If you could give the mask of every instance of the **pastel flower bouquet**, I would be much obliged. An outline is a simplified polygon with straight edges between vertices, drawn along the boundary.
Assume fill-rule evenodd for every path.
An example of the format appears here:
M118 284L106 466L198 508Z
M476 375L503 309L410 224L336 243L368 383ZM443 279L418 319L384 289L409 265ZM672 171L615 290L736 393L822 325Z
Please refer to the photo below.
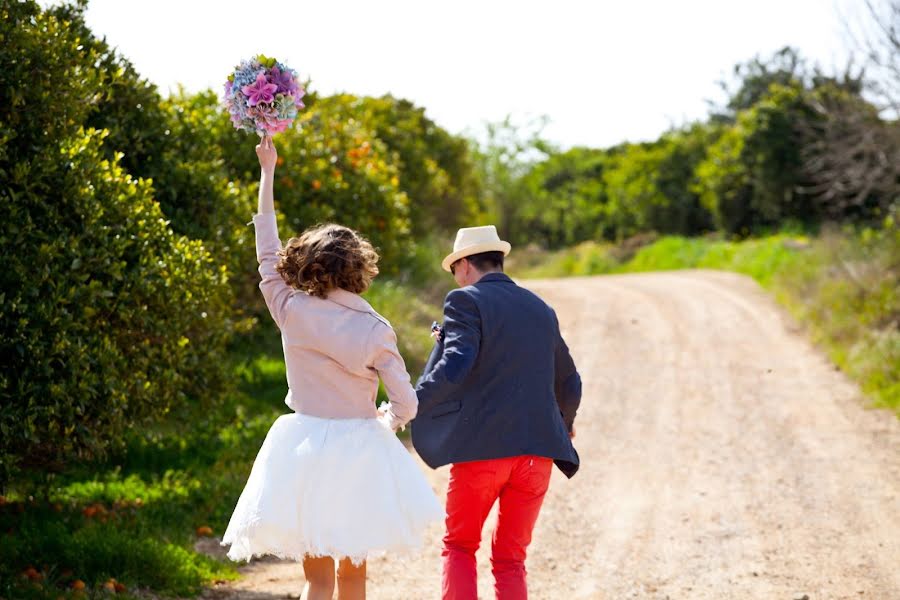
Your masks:
M263 55L258 55L249 60L242 61L229 76L225 85L224 106L228 110L234 128L256 133L261 137L285 131L296 117L299 109L304 107L302 99L306 91L298 84L296 71L277 61Z

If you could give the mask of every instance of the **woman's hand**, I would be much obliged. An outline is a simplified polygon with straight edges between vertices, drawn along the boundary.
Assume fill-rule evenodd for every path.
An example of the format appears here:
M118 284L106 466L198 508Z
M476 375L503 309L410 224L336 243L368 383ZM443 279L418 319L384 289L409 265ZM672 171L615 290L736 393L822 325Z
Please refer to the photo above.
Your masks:
M277 152L274 146L271 136L266 135L260 140L260 144L256 145L256 151L259 161L262 170L268 172L274 172L277 160Z
M273 189L274 171L277 160L277 152L270 136L266 135L256 147L256 152L258 156L261 169L258 206L258 213L262 214L274 212L274 202Z

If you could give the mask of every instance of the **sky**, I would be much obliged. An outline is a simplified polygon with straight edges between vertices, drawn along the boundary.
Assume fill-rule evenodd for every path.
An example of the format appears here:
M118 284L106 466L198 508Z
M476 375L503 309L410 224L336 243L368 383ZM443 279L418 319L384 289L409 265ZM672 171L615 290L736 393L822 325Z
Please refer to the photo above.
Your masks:
M625 141L651 140L667 129L707 115L707 100L723 100L717 82L729 76L733 65L759 55L766 57L787 44L797 47L806 58L828 69L844 67L850 51L843 21L860 15L862 0L663 0L529 1L456 0L449 2L382 0L362 2L320 1L91 0L86 16L89 27L116 48L165 93L182 85L189 91L221 87L236 62L259 53L277 58L312 80L312 87L321 93L347 92L362 95L393 94L425 107L428 116L452 132L478 135L487 123L510 115L521 124L544 114L550 119L543 136L562 148L578 145L605 147Z

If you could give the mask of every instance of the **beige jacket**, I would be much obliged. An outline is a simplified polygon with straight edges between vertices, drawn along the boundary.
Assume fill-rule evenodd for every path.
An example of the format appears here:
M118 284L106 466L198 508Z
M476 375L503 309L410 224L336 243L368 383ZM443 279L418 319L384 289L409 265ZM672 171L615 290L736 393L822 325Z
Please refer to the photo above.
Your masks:
M271 314L281 332L289 389L284 402L295 412L325 418L365 418L378 416L375 405L379 376L383 382L390 401L385 420L393 429L403 426L417 415L417 399L403 360L398 350L396 335L388 321L380 315L359 295L340 289L330 292L327 299L310 296L287 285L276 270L277 252L281 247L274 213L264 213L253 216L256 233L256 245L261 281L259 285Z

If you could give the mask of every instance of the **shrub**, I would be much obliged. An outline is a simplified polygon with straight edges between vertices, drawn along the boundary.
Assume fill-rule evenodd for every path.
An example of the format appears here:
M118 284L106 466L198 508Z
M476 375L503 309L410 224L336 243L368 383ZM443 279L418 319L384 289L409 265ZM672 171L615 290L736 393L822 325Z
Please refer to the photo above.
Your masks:
M7 211L0 232L3 263L0 273L0 351L5 359L0 384L0 487L4 487L14 470L33 467L52 472L67 463L97 456L119 443L124 430L159 417L188 398L206 401L217 398L228 381L222 357L231 330L225 269L213 262L202 243L174 234L151 194L149 182L130 178L116 161L106 158L102 142L108 134L81 128L96 102L106 76L94 67L100 57L95 49L81 43L78 30L52 12L41 12L34 2L3 3L0 30L4 43L0 52L0 201Z

